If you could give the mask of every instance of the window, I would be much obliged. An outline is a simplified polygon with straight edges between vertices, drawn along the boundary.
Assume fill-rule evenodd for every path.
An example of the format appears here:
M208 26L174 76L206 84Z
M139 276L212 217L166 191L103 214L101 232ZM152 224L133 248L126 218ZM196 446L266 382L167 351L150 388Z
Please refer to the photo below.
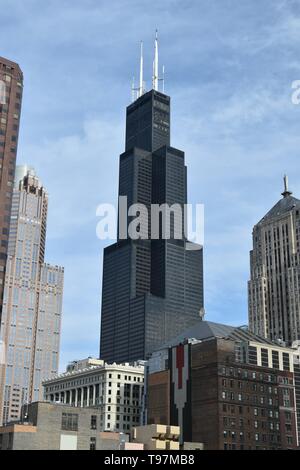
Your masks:
M78 431L78 414L66 413L62 413L62 430L71 431Z
M96 415L92 415L91 418L91 428L92 430L96 430L97 428L97 417Z
M95 437L91 437L90 440L90 451L95 451L96 449L96 439Z

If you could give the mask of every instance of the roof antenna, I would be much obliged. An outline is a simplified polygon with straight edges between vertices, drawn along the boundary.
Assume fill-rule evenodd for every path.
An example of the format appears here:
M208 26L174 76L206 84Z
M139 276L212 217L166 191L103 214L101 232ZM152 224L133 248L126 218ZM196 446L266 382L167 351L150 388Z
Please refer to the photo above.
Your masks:
M284 189L283 194L282 192L283 197L287 197L291 195L292 193L293 192L289 191L288 186L288 176L286 175L284 175Z
M158 32L156 29L155 44L155 51L153 69L153 89L157 91L158 91L158 83L159 79L158 74Z
M139 85L136 89L135 84L135 78L133 77L131 89L132 95L132 102L133 102L138 98L142 96L145 92L145 83L143 79L144 66L143 61L143 41L141 41L140 63L140 70Z
M143 61L143 41L141 41L141 48L140 65L140 75L139 92L139 97L140 97L144 94L145 86L144 88L143 71L143 66L144 68Z
M135 85L135 77L132 78L131 90L132 98L132 102L136 101L135 100L135 94L136 90Z
M162 78L157 79L162 82L163 95L164 93L165 95L165 67L163 64L162 71Z

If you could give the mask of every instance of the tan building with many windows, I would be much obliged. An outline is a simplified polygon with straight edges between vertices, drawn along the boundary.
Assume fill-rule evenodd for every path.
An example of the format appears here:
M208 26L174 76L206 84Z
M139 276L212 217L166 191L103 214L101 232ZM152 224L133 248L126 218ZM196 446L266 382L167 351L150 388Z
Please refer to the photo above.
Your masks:
M287 176L285 178L285 187L282 194L283 198L267 213L253 229L253 249L250 254L251 276L248 286L249 312L249 326L251 331L260 336L285 343L289 347L296 341L300 340L300 200L296 199L288 188Z
M41 385L42 380L57 374L59 357L63 286L64 271L62 267L49 265L44 262L48 200L48 196L44 188L32 169L25 167L17 167L15 187L13 192L10 231L9 237L1 323L0 338L2 345L0 371L0 424L19 420L22 405L42 398L43 392Z

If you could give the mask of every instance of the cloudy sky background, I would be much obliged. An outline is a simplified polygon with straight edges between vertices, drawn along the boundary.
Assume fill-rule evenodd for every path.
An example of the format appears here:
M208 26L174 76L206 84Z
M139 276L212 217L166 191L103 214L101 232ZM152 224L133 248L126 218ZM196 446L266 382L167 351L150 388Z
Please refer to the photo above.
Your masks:
M118 156L124 150L125 108L130 102L130 82L133 74L138 75L139 40L144 39L147 88L151 85L154 31L158 27L160 40L160 61L166 65L166 92L172 96L172 145L186 152L190 203L205 203L205 303L206 319L239 325L247 323L247 286L252 227L280 198L283 174L288 173L294 196L300 196L300 135L299 131L300 107L292 104L292 82L300 78L300 5L298 0L122 0L0 0L0 55L17 61L24 71L25 82L18 164L27 163L35 167L50 195L46 258L48 262L65 266L65 284L61 358L61 369L70 360L98 354L99 346L100 308L103 247L109 242L100 242L96 236L96 209L99 203L117 203Z

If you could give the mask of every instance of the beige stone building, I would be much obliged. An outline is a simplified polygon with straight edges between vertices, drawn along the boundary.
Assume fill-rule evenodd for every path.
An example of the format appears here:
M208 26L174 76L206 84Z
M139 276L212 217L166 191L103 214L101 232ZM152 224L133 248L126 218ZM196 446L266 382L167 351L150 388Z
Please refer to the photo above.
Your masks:
M177 426L168 426L161 424L149 424L151 425L142 426L134 428L132 432L132 442L138 442L144 444L144 450L180 450L179 438L180 436L180 428Z
M300 216L300 200L296 199L289 190L287 178L285 176L285 187L282 194L283 198L267 213L253 229L253 249L250 254L251 276L248 286L249 312L249 326L251 331L257 335L276 341L282 342L289 347L296 341L300 340Z
M62 305L63 283L64 271L62 267L49 265L44 262L48 200L48 195L32 169L25 167L17 167L15 184L12 201L12 207L5 280L0 335L1 353L0 376L0 424L18 420L22 405L41 399L43 394L41 383L43 379L56 375L58 370Z

